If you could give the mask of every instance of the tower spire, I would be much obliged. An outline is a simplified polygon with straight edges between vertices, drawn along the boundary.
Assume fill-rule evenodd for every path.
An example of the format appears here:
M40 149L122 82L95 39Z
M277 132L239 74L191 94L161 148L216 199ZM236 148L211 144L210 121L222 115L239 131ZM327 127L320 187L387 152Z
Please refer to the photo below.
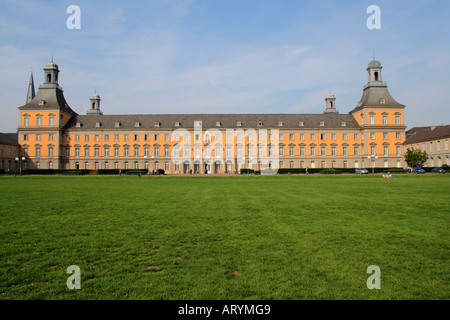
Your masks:
M27 104L32 101L35 96L35 90L34 86L33 73L31 69L31 71L30 78L28 87L28 91L27 95L26 104Z

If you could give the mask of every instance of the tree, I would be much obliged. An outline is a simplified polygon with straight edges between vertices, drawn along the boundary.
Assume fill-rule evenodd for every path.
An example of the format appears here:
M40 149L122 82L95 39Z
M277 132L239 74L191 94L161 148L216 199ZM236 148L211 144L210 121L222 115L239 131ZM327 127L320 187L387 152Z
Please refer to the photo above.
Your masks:
M407 148L407 151L404 156L405 160L409 167L413 168L418 167L422 167L428 159L429 158L427 153L418 149L411 148Z

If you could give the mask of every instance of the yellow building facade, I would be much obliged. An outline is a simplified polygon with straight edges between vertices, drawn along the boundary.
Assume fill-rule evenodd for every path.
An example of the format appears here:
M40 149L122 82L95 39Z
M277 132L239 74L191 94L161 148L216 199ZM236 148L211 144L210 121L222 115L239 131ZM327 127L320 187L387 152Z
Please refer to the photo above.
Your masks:
M363 90L362 98L354 109L346 114L341 114L336 110L335 97L331 92L325 99L326 108L321 114L187 114L104 115L100 107L101 97L94 93L90 98L90 108L85 115L80 115L68 106L58 82L59 67L52 61L44 67L45 78L36 95L30 94L24 106L19 107L20 118L18 132L19 142L27 159L27 168L54 169L142 169L151 170L164 169L166 173L235 173L244 167L256 170L286 168L321 168L404 167L402 144L405 138L404 107L392 98L385 83L381 81L381 64L374 60L369 63L367 70L369 79Z

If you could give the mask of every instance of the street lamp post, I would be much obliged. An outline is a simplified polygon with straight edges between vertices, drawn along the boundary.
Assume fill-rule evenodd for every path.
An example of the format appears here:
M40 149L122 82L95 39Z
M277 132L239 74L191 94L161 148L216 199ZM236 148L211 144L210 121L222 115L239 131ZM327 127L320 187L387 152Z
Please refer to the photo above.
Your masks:
M21 175L21 166L22 168L21 164L21 160L22 162L26 160L26 158L24 157L17 157L14 159L18 162L19 170L19 175Z
M371 159L375 159L375 162L377 158L378 160L378 158L379 157L375 156L371 155L373 156L368 156L369 161ZM374 174L374 170L375 164L373 161L371 165L372 167L372 174Z

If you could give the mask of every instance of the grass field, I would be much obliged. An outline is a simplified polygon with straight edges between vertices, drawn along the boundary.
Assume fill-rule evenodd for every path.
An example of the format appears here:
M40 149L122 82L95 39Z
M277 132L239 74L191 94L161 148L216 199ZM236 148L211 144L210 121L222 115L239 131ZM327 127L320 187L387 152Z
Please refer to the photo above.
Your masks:
M0 266L0 299L308 299L449 299L449 277L450 175L399 175L386 180L379 175L311 176L152 177L121 176L43 177L0 177ZM366 268L375 264L381 269L381 290L368 290ZM69 265L77 265L81 270L81 290L69 290L66 285Z

